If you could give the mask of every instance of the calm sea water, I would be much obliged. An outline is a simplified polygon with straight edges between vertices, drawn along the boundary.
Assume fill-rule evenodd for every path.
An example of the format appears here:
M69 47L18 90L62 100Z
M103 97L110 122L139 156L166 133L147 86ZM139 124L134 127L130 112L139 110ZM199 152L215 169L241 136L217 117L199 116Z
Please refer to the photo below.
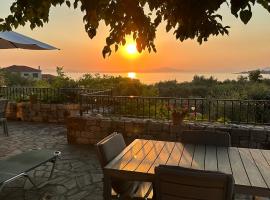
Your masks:
M141 80L140 81L147 84L157 83L156 82L168 80L176 80L179 82L191 81L193 79L194 75L204 76L208 78L212 76L220 81L223 81L227 79L234 80L236 80L239 75L240 77L240 74L228 73L204 73L184 72L183 73L177 72L174 72L170 73L136 73L136 78ZM127 77L129 73L100 73L100 75L101 75L120 76ZM68 76L74 78L74 79L78 79L83 76L84 73L67 73ZM265 74L267 75L263 75L264 78L270 78L270 74ZM247 74L243 74L243 76L247 76ZM92 73L90 74L94 74L96 73ZM56 73L51 73L54 74Z

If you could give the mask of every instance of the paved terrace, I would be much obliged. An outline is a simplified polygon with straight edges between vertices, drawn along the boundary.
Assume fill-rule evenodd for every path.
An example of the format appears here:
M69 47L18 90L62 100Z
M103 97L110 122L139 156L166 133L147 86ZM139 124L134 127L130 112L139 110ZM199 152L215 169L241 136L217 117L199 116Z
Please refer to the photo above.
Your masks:
M58 150L62 152L61 160L58 160L53 177L50 181L47 180L50 170L49 164L38 168L31 174L39 185L39 189L34 188L30 183L23 178L14 181L6 186L0 195L0 200L97 200L102 199L102 171L98 163L94 150L92 146L85 146L81 145L77 146L67 144L66 137L66 129L64 125L33 123L19 122L8 122L10 137L5 137L0 133L0 159L26 151L33 149L44 148ZM251 199L253 198L241 195L237 195L237 200ZM266 198L257 198L257 200L266 200Z

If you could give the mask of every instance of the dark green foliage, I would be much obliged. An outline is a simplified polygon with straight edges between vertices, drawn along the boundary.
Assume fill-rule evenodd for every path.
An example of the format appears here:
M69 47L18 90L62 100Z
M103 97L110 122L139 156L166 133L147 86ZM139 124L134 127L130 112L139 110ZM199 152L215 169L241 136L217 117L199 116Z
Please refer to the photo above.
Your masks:
M193 81L190 82L178 83L175 81L165 81L155 84L155 87L157 87L159 92L159 96L172 96L185 98L192 97L210 98L225 99L250 99L254 100L265 99L270 99L270 83L269 79L261 79L256 78L255 80L261 80L257 82L252 79L249 82L246 77L240 76L237 81L233 80L226 80L222 82L216 80L212 77L208 78L196 76L195 75Z
M101 21L105 22L106 26L110 27L110 32L106 39L106 43L102 52L103 56L110 55L113 50L117 51L119 45L123 45L126 43L125 36L131 34L137 43L137 48L140 53L143 50L156 51L154 42L156 35L156 31L161 22L165 22L167 32L172 30L177 40L183 41L187 39L196 39L200 44L211 36L228 34L229 27L222 24L222 17L218 12L222 4L227 3L231 10L231 13L236 17L240 17L241 21L246 24L252 18L252 6L259 4L263 6L266 10L270 11L270 4L269 0L206 0L204 1L196 0L116 0L62 0L16 0L10 8L11 14L5 18L0 20L0 30L10 30L19 26L24 26L28 21L32 29L42 26L49 21L49 15L52 6L63 5L70 7L79 8L84 14L83 20L85 24L85 29L91 39L96 36L99 25Z
M256 70L249 72L249 75L248 76L250 81L257 82L261 80L262 78L262 76L260 70Z
M2 68L0 71L1 75L1 86L15 87L19 86L22 87L26 87L33 86L33 85L35 82L35 80L22 77L21 76L19 73L12 73L5 71L4 72Z
M76 81L71 78L67 76L66 75L63 70L63 67L57 67L56 69L57 75L51 82L51 87L56 88L76 88L77 86Z
M155 96L157 95L157 91L154 87L143 84L138 80L137 79L133 79L117 76L119 77L115 77L106 75L102 76L98 74L93 75L89 74L85 74L83 77L78 80L78 86L81 87L97 89L112 89L113 87L113 94L117 96L131 96L129 95L136 96Z

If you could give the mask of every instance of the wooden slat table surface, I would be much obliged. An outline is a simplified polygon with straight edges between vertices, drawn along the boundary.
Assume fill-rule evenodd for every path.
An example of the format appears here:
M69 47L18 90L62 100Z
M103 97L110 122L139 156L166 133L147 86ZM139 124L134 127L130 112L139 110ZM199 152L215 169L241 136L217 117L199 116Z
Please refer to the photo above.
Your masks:
M183 167L206 170L218 171L231 174L233 175L235 182L235 192L260 196L266 196L270 197L270 150L250 149L244 148L211 146L188 144L183 144L179 142L170 142L150 140L144 140L138 139L134 141L121 153L105 167L104 172L105 180L109 180L114 177L130 180L153 181L154 179L154 168L160 164L167 165L183 166Z

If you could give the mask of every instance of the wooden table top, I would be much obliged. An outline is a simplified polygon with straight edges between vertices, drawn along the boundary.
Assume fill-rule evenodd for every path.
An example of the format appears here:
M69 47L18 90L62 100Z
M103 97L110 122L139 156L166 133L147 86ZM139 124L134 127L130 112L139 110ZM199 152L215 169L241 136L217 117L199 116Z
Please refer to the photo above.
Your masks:
M161 141L136 139L132 143L105 167L104 172L107 176L133 180L152 181L154 180L154 168L160 164L167 165L172 165L204 170L220 171L225 173L232 174L234 178L236 192L261 196L270 196L270 150L253 149L230 147L223 147L203 145L183 144L179 142L169 142Z

